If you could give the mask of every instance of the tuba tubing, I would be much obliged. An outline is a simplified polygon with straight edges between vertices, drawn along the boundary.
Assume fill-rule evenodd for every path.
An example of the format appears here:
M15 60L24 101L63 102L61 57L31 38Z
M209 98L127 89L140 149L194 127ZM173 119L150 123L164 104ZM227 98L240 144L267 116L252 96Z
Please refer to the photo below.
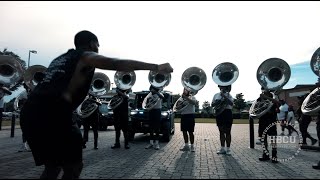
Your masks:
M181 82L184 88L188 91L190 95L191 96L188 97L193 98L191 97L198 93L198 91L202 89L205 86L206 82L207 79L206 74L201 68L195 67L191 67L187 69L186 69L182 75L181 80ZM181 112L190 104L188 100L187 100L182 97L180 97L175 103L173 107L173 111L178 113Z

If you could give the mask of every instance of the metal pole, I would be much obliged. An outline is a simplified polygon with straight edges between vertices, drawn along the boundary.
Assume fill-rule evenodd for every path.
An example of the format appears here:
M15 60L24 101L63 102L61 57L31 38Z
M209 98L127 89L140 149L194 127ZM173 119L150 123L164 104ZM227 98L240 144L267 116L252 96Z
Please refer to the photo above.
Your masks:
M12 113L12 117L11 128L11 136L9 137L14 137L15 125L15 115L16 114Z
M250 137L250 148L254 149L254 122L252 117L250 115L249 117L249 123Z
M30 60L30 50L29 50L28 62L28 66L29 68Z

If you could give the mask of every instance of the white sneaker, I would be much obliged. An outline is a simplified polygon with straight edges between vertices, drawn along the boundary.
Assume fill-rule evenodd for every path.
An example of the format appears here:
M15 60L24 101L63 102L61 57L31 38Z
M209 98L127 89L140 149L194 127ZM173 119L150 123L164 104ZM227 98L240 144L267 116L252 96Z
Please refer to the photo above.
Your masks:
M148 144L145 148L145 149L149 149L153 147L153 144Z
M257 145L261 145L262 143L260 139L258 139L256 143Z
M229 149L226 150L226 155L231 155L231 150Z
M223 148L221 149L216 153L219 154L226 154L225 148L224 150Z
M18 152L25 152L26 151L25 146L26 145L22 145L20 149L19 148Z
M195 152L195 149L193 145L192 145L190 149L191 149L191 152Z
M155 150L159 150L160 148L159 144L156 144L154 148Z
M31 150L27 142L23 145L25 146L25 150L28 152L31 152Z
M189 145L184 145L184 147L179 150L183 151L189 151Z

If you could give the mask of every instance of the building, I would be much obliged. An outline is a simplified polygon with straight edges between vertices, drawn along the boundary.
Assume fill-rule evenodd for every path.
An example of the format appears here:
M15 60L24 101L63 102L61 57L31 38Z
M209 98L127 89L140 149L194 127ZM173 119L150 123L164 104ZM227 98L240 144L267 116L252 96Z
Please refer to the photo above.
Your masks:
M298 98L303 96L313 91L316 87L316 85L314 84L308 84L304 85L297 85L293 88L289 89L284 89L280 90L279 97L279 99L284 99L287 103L289 105L293 105L294 110L296 110L299 108L298 99Z

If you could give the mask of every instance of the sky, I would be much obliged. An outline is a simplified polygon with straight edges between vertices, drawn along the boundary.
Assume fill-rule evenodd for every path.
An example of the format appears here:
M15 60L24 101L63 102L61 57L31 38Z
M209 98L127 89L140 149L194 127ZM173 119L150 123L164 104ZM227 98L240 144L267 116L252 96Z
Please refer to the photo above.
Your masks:
M30 65L40 64L47 67L54 58L74 47L73 40L76 33L82 30L88 30L97 35L100 45L99 53L106 56L124 59L130 59L159 64L169 62L174 69L170 84L164 89L171 91L175 94L182 93L181 75L187 68L195 66L205 70L207 77L206 85L195 95L201 106L204 101L211 101L215 93L219 92L217 85L212 79L212 71L219 64L225 62L231 62L239 68L239 77L232 85L231 96L242 93L247 101L256 99L260 93L260 86L256 78L257 69L264 60L275 57L285 60L291 66L291 76L289 81L283 88L291 88L298 84L311 84L316 82L317 78L310 68L310 60L313 53L320 45L320 24L318 23L320 15L320 2L273 1L253 2L246 1L236 2L229 1L225 2L214 1L210 2L177 2L173 1L161 2L124 2L46 2L0 1L0 50L7 48L20 56L23 60L28 61L28 50L36 50L37 54L30 54ZM132 91L145 90L149 88L148 75L149 71L136 71L137 79ZM106 74L112 82L115 71L97 70ZM19 93L15 92L12 96L5 97L6 102Z

